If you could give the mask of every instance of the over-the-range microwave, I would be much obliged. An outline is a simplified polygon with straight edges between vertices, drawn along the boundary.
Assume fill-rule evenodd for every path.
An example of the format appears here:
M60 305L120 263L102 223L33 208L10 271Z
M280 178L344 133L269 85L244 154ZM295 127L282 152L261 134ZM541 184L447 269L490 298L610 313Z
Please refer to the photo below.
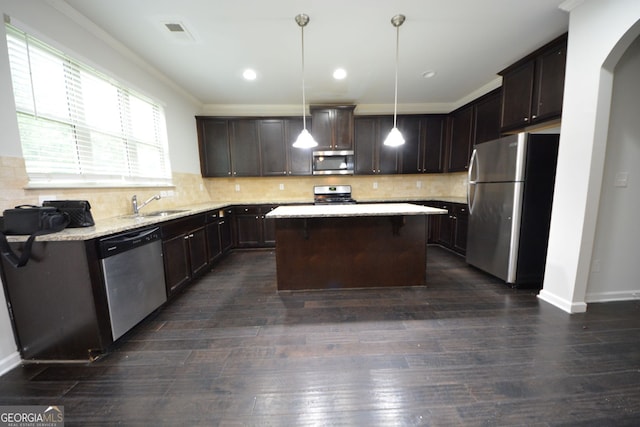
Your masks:
M314 151L312 159L312 173L315 175L324 175L339 174L343 175L350 174L354 174L354 150L342 150L340 151Z

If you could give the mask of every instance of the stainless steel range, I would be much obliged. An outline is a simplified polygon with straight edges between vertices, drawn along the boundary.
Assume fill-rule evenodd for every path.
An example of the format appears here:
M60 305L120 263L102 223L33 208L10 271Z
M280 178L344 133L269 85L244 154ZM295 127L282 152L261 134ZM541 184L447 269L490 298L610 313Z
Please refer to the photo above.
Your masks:
M314 204L354 204L357 202L352 198L350 185L323 185L321 186L314 186Z

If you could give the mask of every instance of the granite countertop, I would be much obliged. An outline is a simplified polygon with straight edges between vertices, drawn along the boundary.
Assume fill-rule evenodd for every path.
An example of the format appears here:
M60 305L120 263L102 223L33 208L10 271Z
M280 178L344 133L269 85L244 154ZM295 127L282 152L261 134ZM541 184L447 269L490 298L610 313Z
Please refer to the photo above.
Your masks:
M91 227L73 228L67 228L59 232L36 237L36 241L67 241L88 240L102 237L116 233L125 232L137 228L149 226L167 221L222 208L229 206L232 203L205 203L182 208L168 209L166 210L175 212L168 215L160 216L146 216L143 210L139 216L129 215L125 215L109 218L95 220L95 225ZM12 235L6 237L9 242L16 242L25 241L28 236L24 235ZM149 209L149 213L154 212Z
M446 214L447 210L406 203L366 203L362 204L357 204L315 205L281 206L265 215L270 218L305 218L328 217L378 216L405 215L419 215Z
M36 241L68 241L89 240L142 227L152 226L163 222L234 205L247 205L252 203L228 202L209 202L178 208L166 209L175 213L163 216L145 216L145 210L140 216L124 215L110 218L96 219L96 226L80 228L68 228L59 232L36 237ZM306 211L285 217L342 216L375 215L424 215L446 213L446 210L421 206L408 203L375 203L383 201L367 200L361 200L359 205L311 205L312 201L295 201L289 200L280 202L286 204L297 203L297 206L280 206L266 216L277 218L272 213L285 208L305 208ZM433 200L461 203L466 203L466 199L457 197L432 197L422 201ZM11 242L21 242L26 240L28 236L24 235L11 235L6 238ZM281 204L277 200L268 204ZM416 201L415 197L407 201ZM398 202L403 202L403 200L394 200Z

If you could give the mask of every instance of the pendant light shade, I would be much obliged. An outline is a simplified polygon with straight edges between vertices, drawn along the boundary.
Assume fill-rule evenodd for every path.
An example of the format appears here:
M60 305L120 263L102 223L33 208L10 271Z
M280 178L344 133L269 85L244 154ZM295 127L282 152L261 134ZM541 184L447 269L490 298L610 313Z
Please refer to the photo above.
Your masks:
M392 25L396 28L396 48L395 71L395 87L394 110L394 118L393 127L389 134L385 140L383 145L395 147L405 144L405 141L401 133L397 128L397 109L398 87L398 75L399 41L399 28L404 22L406 18L404 15L399 14L394 16L391 20Z
M304 43L304 27L309 23L309 16L305 14L300 14L295 17L296 23L301 27L302 62L302 107L303 129L299 136L293 144L293 147L300 148L310 148L315 147L318 145L306 128L306 109L305 86L305 78Z

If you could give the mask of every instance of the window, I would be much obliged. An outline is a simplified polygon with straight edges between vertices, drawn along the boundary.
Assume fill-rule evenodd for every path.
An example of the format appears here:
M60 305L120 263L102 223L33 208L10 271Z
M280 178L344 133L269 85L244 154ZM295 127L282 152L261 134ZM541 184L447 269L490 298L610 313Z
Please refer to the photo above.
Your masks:
M164 113L160 105L125 87L118 82L54 49L7 23L7 41L20 136L30 187L44 186L109 186L170 185L171 177Z

